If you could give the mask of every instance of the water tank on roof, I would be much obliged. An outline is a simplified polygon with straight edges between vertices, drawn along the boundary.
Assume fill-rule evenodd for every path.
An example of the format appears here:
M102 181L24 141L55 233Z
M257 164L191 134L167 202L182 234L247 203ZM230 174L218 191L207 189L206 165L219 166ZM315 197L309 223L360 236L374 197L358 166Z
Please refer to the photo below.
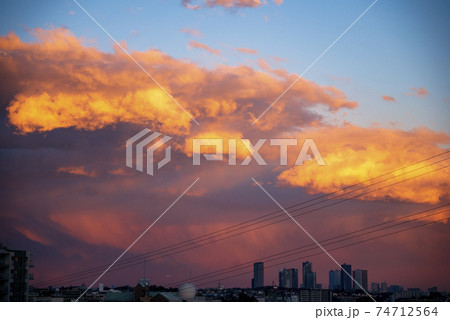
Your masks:
M178 291L180 298L184 301L194 301L194 300L196 293L196 289L194 285L189 283L184 283L186 284L183 284L178 287Z

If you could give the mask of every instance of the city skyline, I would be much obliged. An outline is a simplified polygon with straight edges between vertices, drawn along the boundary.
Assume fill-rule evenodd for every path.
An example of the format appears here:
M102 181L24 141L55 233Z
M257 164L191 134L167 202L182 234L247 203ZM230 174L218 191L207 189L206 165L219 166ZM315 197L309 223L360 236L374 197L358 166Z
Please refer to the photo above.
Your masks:
M286 266L278 271L278 277L277 281L270 279L265 279L265 275L264 262L257 262L253 263L253 275L249 286L245 286L241 287L255 289L273 286L274 287L280 287L290 289L319 289L342 290L342 284L345 280L340 280L346 278L348 282L344 291L360 291L361 289L357 283L359 283L367 292L376 293L388 292L388 289L393 286L405 289L415 288L419 287L413 285L408 287L396 282L388 283L383 279L373 279L368 276L369 272L368 270L357 268L355 270L351 264L343 263L340 269L334 270L330 270L328 274L328 281L323 284L316 282L316 272L312 271L312 262L308 261L300 261L301 269ZM214 288L225 288L224 283L219 279L217 285L199 287L199 289ZM82 287L86 285L82 283L56 287ZM161 286L161 283L153 283L150 279L146 279L144 274L144 278L149 283L146 285ZM110 284L109 287L122 286L131 285L128 283L122 283L118 284ZM430 288L439 288L435 285L424 288L419 288L423 291L430 290ZM330 280L333 278L336 282L334 287L330 287ZM348 274L350 272L353 278L348 277L343 270L345 268ZM286 283L286 275L289 279L287 282L289 286L283 286L282 282ZM105 283L99 283L98 289L104 287ZM195 284L195 281L184 279L188 282ZM448 291L445 288L439 287L444 292ZM335 274L329 275L333 272L338 274L337 279ZM175 287L183 283L179 282ZM311 274L310 279L308 274ZM142 279L136 282L139 283ZM378 289L374 290L375 286Z
M353 290L352 276L370 291L374 282L414 288L450 290L448 244L450 240L449 223L450 98L448 88L450 81L449 41L448 1L330 1L254 1L232 0L134 1L111 4L107 1L27 1L1 2L0 41L0 171L0 241L4 246L33 253L33 287L84 285L96 288L100 284L133 285L140 279L150 279L152 284L168 287L191 282L202 288L219 284L228 288L245 288L262 286L282 282L293 287L298 272L298 286L328 289L330 272L348 262L347 273L331 274L331 278L348 290ZM212 145L195 148L197 139Z
M351 301L365 301L369 299L375 301L444 301L449 292L441 291L435 286L425 290L416 287L406 288L397 284L380 283L372 281L369 290L369 270L357 269L352 270L352 265L344 263L339 270L330 270L328 288L323 288L321 284L316 284L316 275L310 261L303 261L300 276L298 269L285 267L278 272L279 278L278 284L265 285L264 279L264 262L257 262L253 264L253 277L251 281L251 288L226 288L219 282L217 287L195 287L194 282L177 284L176 288L171 287L167 288L153 284L149 278L140 278L135 287L129 285L107 286L103 283L99 283L97 287L82 285L37 287L30 285L30 281L34 279L33 269L34 263L30 252L8 248L0 245L0 302L10 301L19 302L37 301L44 302L82 301L111 302L129 301L142 302L164 302L199 301L207 302L230 301L279 301L302 302Z

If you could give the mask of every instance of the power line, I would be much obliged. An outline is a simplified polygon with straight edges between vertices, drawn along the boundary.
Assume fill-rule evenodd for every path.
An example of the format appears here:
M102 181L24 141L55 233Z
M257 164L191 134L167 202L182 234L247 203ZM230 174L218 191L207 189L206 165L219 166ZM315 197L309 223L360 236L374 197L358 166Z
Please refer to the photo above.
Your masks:
M206 243L196 244L196 245L160 256L157 258L161 258L190 250L196 248L211 244L216 242L230 238L246 233L270 226L281 222L287 220L285 217L284 219L273 222L247 230L237 233L226 236ZM296 217L316 211L321 209L327 207L344 202L383 188L393 185L425 175L445 168L449 166L444 166L446 167L439 168L411 178L406 179L402 181L394 183L390 185L378 188L360 195L349 198L327 205L305 212L293 216ZM117 268L114 268L114 271L121 267L121 269L144 263L140 259L143 257L155 256L165 252L157 252L160 250L156 250L156 252L151 252L146 254L142 254L137 257L136 256L131 258L125 259L126 261L121 262L117 264ZM57 281L61 283L61 281L67 282L85 278L85 277L94 275L99 271L95 270L87 270L87 271L78 273L77 275L70 275L62 277L58 280L51 280L53 281ZM35 284L35 286L40 286L45 283L49 283L51 281L46 281ZM176 248L166 251L170 251L179 248L174 247ZM132 263L137 261L137 263ZM293 211L300 210L298 209ZM98 269L99 267L95 268Z
M327 241L359 232L372 228L404 219L438 209L450 205L450 204L445 204L447 205L440 206L430 209L429 209L416 213L405 216L381 223L368 227L358 230L354 231L324 240ZM132 264L121 266L116 267L110 271L117 271L141 264L143 263L139 261ZM309 247L314 244L310 244L304 246L286 251L287 252ZM266 257L261 258L258 260L262 260L267 258L285 253L286 252L282 252ZM445 211L439 211L441 212L434 213L424 217L435 215ZM78 278L85 277L84 274ZM176 283L182 282L181 280ZM72 280L66 280L69 281L74 281ZM410 222L409 220L405 222ZM347 238L343 240L348 240ZM305 251L312 250L310 249ZM378 230L379 231L382 229ZM361 236L363 235L358 235ZM235 267L237 266L232 266ZM228 269L230 268L225 268Z
M363 233L364 234L354 235L354 234L371 229L397 221L409 218L410 217L418 215L450 205L450 204L446 204L446 205L428 210L423 211L385 222L377 224L347 233L325 239L320 240L320 243L326 246L349 240L388 229L397 227L404 224L409 223L440 214L450 212L448 209L447 209L416 218L400 222L394 225L388 226ZM202 278L206 276L215 276L217 273L232 269L239 267L241 268L258 261L265 261L265 262L279 259L281 258L273 258L282 255L285 257L295 255L308 251L317 249L315 243L310 243L300 247L276 253L271 255L250 260L250 261L236 265L198 276L192 278L192 280L196 280L201 277ZM181 282L187 281L189 279L184 279L179 281L167 284L164 286L169 286ZM336 241L330 243L331 239ZM336 240L345 237L344 239ZM300 253L296 251L301 250ZM347 237L349 235L353 236Z
M360 244L374 240L397 234L410 230L422 227L433 224L449 219L449 217L444 218L433 221L419 225L407 228L397 231L382 235L363 240L359 241L349 244L327 250L330 252ZM265 269L273 268L274 267L304 259L323 254L320 250L319 252L296 258L276 263L276 264L265 266ZM225 277L219 277L219 278L197 284L198 287L210 283L214 283L218 281L218 280L222 281L228 279L252 273L252 271L249 271L241 273Z
M154 250L126 259L117 264L117 266L131 263L137 261L143 257L154 256L182 248L191 245L191 246L185 249L162 256L163 257L192 249L219 241L245 233L269 226L287 220L286 218L235 234L212 241L206 243L196 244L196 242L203 242L207 240L216 238L243 229L268 221L279 218L278 216L263 220L261 219L280 212L279 210L250 220L213 232L184 241L179 243ZM286 208L293 208L303 204L311 202L339 192L365 183L410 167L434 158L444 155L450 151L447 151L433 156L393 171L381 175L364 181L331 193L326 194L291 206ZM349 192L335 196L335 197L323 200L311 205L302 207L290 212L298 211L324 202L336 199L340 197L347 196L352 193L392 179L396 178L441 162L447 160L448 158L437 161L401 174L397 176L382 180ZM342 200L331 204L310 210L310 211L295 215L295 217L306 214L356 198L378 190L434 172L449 167L445 166L395 183L348 198ZM71 279L75 280L87 276L96 272L105 266L101 266L64 276L44 281L39 282L35 285L42 285L46 283L57 282ZM262 220L257 223L249 224L249 223L258 220Z
M117 265L120 265L130 263L139 259L144 256L152 256L180 248L189 244L193 239L160 249L155 250L133 257L124 260ZM413 177L382 187L376 189L371 191L338 201L338 202L330 204L295 215L296 217L316 211L326 207L341 203L384 188L409 180L446 168L446 166ZM192 247L172 253L167 255L171 255L193 249L205 245L209 244L245 233L266 227L287 220L286 217L281 220L270 223L226 237L203 244L198 244ZM74 278L73 280L87 276L94 273L99 269L104 267L97 267L90 270L82 271L71 275L63 276L57 279L53 279L38 283L35 285L40 285L54 281L60 281L65 279ZM448 159L444 159L411 171L404 173L405 174L413 172L443 161ZM199 241L203 241L220 236L225 235L228 233L237 231L238 229L231 231L201 240ZM266 219L252 225L254 225L267 221L271 219ZM328 199L316 203L319 204L328 201ZM303 209L305 207L290 211L293 212ZM163 250L166 248L172 248L169 250ZM340 195L348 195L349 193ZM217 234L223 230L219 230ZM377 182L371 185L380 183ZM370 180L376 179L375 177ZM272 219L278 218L277 216ZM203 237L201 236L196 239ZM244 228L251 226L250 225ZM168 256L166 255L161 257ZM416 163L412 165L418 164ZM400 169L404 169L405 167ZM362 188L368 187L366 186Z
M411 217L442 208L450 205L450 204L446 204L437 207L425 210L415 213L394 219L381 223L376 224L372 226L364 228L341 235L337 236L325 240L323 241L328 241L353 234L366 230L380 226ZM139 261L132 264L122 266L118 266L110 271L118 271L124 269L141 264L143 263ZM304 246L286 251L287 252L304 248L311 246L312 244ZM425 216L419 219L426 217L444 212L445 211L441 211ZM85 274L78 277L79 278L85 277ZM285 253L286 252L282 252L277 254L278 255ZM269 257L264 257L260 259L268 258ZM66 281L74 281L69 279ZM343 240L348 240L347 238ZM408 222L410 221L405 221ZM394 226L389 226L392 227ZM361 236L363 235L358 235ZM271 255L274 256L276 255Z

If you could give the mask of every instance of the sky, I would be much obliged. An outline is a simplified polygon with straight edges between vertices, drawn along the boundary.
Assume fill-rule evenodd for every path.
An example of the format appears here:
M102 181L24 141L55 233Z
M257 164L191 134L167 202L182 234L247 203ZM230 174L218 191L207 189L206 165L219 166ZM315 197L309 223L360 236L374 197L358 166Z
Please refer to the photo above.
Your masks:
M122 258L135 258L135 264L106 274L98 283L134 285L144 275L157 285L175 285L189 280L198 286L250 286L252 261L266 261L265 285L277 283L278 271L284 267L301 269L302 261L311 260L319 283L328 286L328 271L339 267L316 247L306 253L280 254L285 259L269 262L270 256L310 244L312 240L282 211L279 215L281 222L218 241L179 252L157 252L143 261L143 254L241 224L281 209L252 179L253 178L284 207L304 203L296 220L318 241L396 220L405 222L394 228L365 234L341 244L360 243L338 249L326 245L337 262L369 270L369 282L384 282L410 287L450 289L449 258L445 252L450 239L448 223L448 160L450 104L449 22L445 13L450 9L448 1L377 1L344 35L340 35L371 5L373 1L285 1L233 0L92 2L78 1L91 17L75 1L1 1L0 38L0 116L1 209L0 242L12 248L32 251L35 263L33 284L70 285L90 284L104 269L63 280L52 280L111 263L195 181L200 178ZM145 128L171 136L172 160L152 176L125 166L125 141ZM296 138L299 145L288 147L288 165L279 165L280 149L267 143L259 150L268 166L259 166L253 158L247 167L240 164L250 154L240 139L249 139L254 146L259 139ZM200 166L192 165L192 138L225 139L224 161L209 161L202 157ZM295 160L305 139L313 139L325 162L325 167L312 160L295 166ZM228 166L228 139L237 139L237 166ZM202 278L206 274L249 262L239 272ZM263 116L259 117L304 71L308 70ZM366 241L385 232L391 235Z

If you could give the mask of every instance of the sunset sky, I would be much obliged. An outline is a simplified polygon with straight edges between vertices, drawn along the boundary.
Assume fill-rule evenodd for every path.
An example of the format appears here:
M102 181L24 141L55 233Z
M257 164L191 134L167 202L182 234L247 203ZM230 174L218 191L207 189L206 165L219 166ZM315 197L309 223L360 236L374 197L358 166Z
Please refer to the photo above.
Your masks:
M404 220L404 225L353 239L343 245L388 233L394 234L330 252L338 262L369 271L369 282L384 282L410 287L450 289L448 208L449 194L450 98L449 1L377 1L330 50L257 121L252 124L373 1L194 0L172 1L78 1L105 30L101 29L74 1L1 1L0 38L0 167L1 173L0 242L11 248L32 251L35 263L35 283L52 286L90 284L105 268L76 279L51 280L111 263L199 177L198 181L123 258L129 258L252 220L280 209L252 180L252 176L285 208L319 197L321 201L292 214L305 213L295 219L319 241L428 210L425 215ZM99 282L108 285L136 284L145 275L155 285L174 285L191 279L198 286L250 286L252 266L226 275L196 281L194 277L253 261L312 243L310 238L290 219L215 242L173 254L160 254L146 258L145 271L142 257L131 266L107 273ZM125 141L145 128L171 136L172 160L152 176L125 166ZM257 166L253 158L248 166L239 165L249 153L238 140L237 166L228 166L228 139L244 139L256 143L258 139L296 138L300 145L288 147L288 166L279 165L280 149L266 143L260 151L268 166ZM330 258L317 250L286 257L265 270L265 284L278 283L278 271L284 267L301 269L302 261L311 260L319 283L328 288L328 270L338 268ZM200 166L192 166L192 138L225 138L225 161L202 161ZM297 167L294 163L304 140L312 137L326 164L319 167L314 160ZM138 62L199 124L195 123L134 61ZM132 60L105 32L106 30L136 61ZM429 223L404 232L392 232Z

